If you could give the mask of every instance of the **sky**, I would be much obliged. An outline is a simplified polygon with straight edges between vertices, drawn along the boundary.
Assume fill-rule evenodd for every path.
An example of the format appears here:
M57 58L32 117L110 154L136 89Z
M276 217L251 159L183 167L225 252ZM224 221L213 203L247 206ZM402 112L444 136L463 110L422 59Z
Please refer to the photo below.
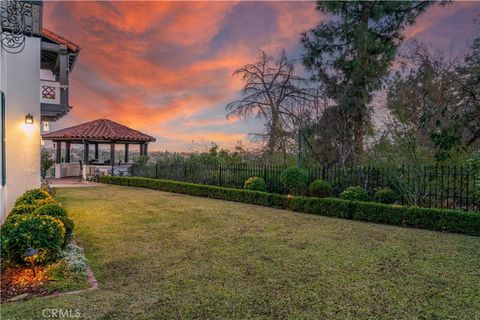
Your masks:
M240 140L248 146L252 134L262 130L262 124L256 119L226 118L225 104L238 98L243 83L231 74L245 64L254 62L261 49L272 55L284 47L288 57L296 59L298 72L303 72L300 61L303 50L299 42L301 32L310 29L327 18L317 13L313 2L93 2L44 2L44 27L81 46L81 51L74 69L70 76L70 104L74 107L67 116L51 125L51 131L101 118L107 118L155 136L157 140L148 150L189 151L205 150L212 141L224 148L231 148ZM404 31L407 40L414 38L430 43L434 48L460 54L466 50L475 37L480 36L479 27L473 22L480 17L480 2L455 2L445 6L435 5L417 19L417 23Z

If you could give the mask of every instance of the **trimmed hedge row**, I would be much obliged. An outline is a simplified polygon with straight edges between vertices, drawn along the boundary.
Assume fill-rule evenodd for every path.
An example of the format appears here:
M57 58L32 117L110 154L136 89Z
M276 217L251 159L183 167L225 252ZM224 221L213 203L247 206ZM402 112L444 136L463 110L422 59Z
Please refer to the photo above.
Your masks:
M146 188L170 192L252 204L276 208L287 209L305 213L387 224L458 233L476 236L480 236L480 214L475 212L466 212L458 210L447 210L413 207L391 205L376 203L344 200L333 198L291 197L263 192L196 184L174 181L135 177L122 177L100 176L100 182L105 183L126 186Z

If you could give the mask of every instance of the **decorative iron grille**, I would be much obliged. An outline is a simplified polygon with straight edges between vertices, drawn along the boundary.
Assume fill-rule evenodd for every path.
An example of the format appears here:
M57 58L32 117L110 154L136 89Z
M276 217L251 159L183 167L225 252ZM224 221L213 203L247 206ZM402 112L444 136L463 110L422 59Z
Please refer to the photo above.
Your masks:
M42 98L47 99L55 99L56 95L56 92L55 87L49 86L42 86Z
M15 0L1 0L0 5L0 17L1 21L0 25L1 29L1 45L3 49L10 53L20 53L25 47L25 35L33 35L33 17L32 10L33 6L31 2L27 2Z

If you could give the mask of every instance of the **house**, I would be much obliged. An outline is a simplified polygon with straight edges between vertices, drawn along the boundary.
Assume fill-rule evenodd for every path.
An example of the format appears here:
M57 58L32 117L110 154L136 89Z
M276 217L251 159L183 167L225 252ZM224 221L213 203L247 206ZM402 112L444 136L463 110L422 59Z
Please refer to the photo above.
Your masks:
M0 187L0 222L4 221L7 213L12 207L15 199L25 191L40 186L40 169L41 127L47 129L50 121L55 121L66 115L72 107L69 102L69 75L72 71L80 51L79 46L52 32L42 28L42 1L26 1L8 0L1 2L1 26L0 71L1 108Z

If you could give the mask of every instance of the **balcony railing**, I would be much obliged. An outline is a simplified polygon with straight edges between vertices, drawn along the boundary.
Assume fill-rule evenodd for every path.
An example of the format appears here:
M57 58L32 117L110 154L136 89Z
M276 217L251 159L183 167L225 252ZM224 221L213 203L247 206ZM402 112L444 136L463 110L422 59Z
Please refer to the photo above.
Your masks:
M60 83L58 82L46 80L41 80L40 89L40 93L41 103L56 104L60 104Z

